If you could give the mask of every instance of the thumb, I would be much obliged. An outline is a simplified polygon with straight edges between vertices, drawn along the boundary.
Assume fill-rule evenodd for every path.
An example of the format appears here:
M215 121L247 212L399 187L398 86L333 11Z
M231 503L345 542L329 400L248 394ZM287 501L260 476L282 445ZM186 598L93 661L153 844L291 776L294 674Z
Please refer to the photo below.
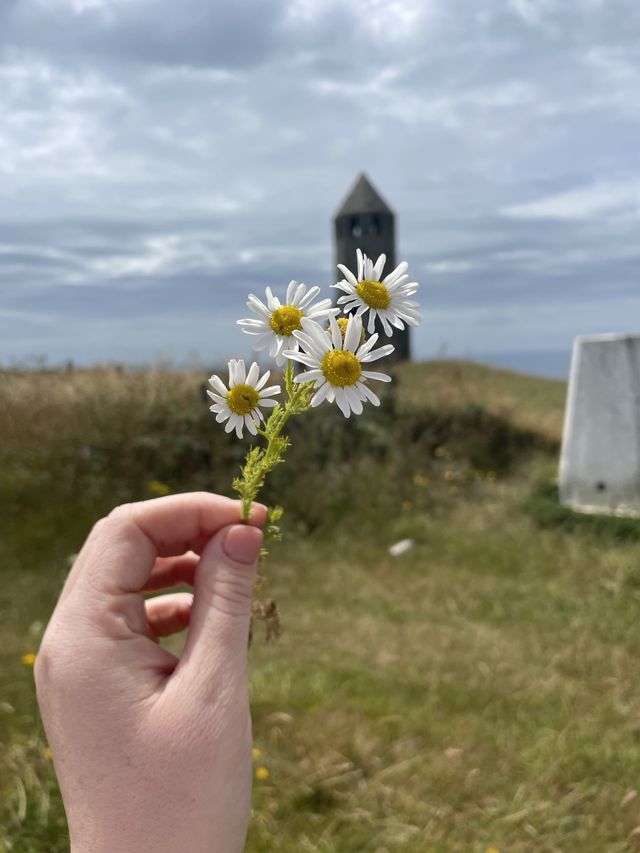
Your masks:
M187 641L178 668L185 678L195 672L194 681L214 687L207 676L223 668L244 678L251 612L252 592L255 581L257 560L263 539L261 529L250 525L239 524L222 528L209 542L203 551L194 577L194 598Z

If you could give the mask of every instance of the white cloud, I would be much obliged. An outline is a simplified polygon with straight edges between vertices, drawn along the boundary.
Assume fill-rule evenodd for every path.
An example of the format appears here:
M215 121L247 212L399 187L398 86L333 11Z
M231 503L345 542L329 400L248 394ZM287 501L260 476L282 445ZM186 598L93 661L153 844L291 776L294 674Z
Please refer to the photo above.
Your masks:
M428 262L424 265L424 269L429 273L437 275L447 275L470 271L476 268L477 265L469 261L450 259Z
M551 195L531 202L507 206L501 209L501 215L513 219L543 219L576 221L594 219L613 216L628 218L640 218L640 177L634 178L623 181L608 181L577 188L569 191Z

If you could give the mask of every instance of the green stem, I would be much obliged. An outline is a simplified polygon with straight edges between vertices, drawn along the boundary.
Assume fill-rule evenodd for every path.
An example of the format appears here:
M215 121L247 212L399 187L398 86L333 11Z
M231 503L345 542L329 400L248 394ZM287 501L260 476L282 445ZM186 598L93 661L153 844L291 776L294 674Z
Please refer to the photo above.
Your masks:
M241 470L241 475L233 483L233 487L240 496L242 507L242 520L248 521L252 505L264 485L266 477L283 459L290 442L282 433L289 418L308 410L312 383L295 383L293 365L288 361L283 375L288 398L283 407L279 404L274 408L263 429L257 431L266 439L266 448L255 446L250 449Z

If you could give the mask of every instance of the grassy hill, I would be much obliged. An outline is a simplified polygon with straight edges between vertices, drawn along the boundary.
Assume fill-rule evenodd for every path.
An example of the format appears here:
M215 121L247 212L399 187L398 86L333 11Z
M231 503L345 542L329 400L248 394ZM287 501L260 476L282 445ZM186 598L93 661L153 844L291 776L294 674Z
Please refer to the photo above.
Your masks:
M350 423L324 409L294 426L291 459L274 476L269 495L286 505L285 540L272 548L268 570L269 594L279 601L284 631L278 644L264 644L259 625L251 654L256 764L269 772L256 782L248 851L428 851L432 853L619 853L637 848L640 800L634 795L640 772L639 644L640 570L638 528L575 522L570 514L536 514L530 495L555 475L565 393L565 384L459 362L402 365L382 407ZM64 818L34 703L31 671L20 659L36 647L69 563L93 520L118 502L200 487L225 492L244 449L215 426L201 398L202 375L155 371L130 373L109 369L69 373L2 374L0 385L0 830L0 852L59 853L67 849ZM415 543L403 556L391 557L388 546L407 537Z

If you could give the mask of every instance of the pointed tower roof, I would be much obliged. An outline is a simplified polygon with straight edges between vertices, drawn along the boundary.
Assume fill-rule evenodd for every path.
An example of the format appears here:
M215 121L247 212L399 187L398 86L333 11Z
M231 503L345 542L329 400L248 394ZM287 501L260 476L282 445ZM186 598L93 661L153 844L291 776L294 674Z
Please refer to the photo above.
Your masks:
M336 214L336 218L347 215L352 215L364 213L383 213L393 215L393 211L384 200L373 186L364 172L358 176L352 188L341 205Z

